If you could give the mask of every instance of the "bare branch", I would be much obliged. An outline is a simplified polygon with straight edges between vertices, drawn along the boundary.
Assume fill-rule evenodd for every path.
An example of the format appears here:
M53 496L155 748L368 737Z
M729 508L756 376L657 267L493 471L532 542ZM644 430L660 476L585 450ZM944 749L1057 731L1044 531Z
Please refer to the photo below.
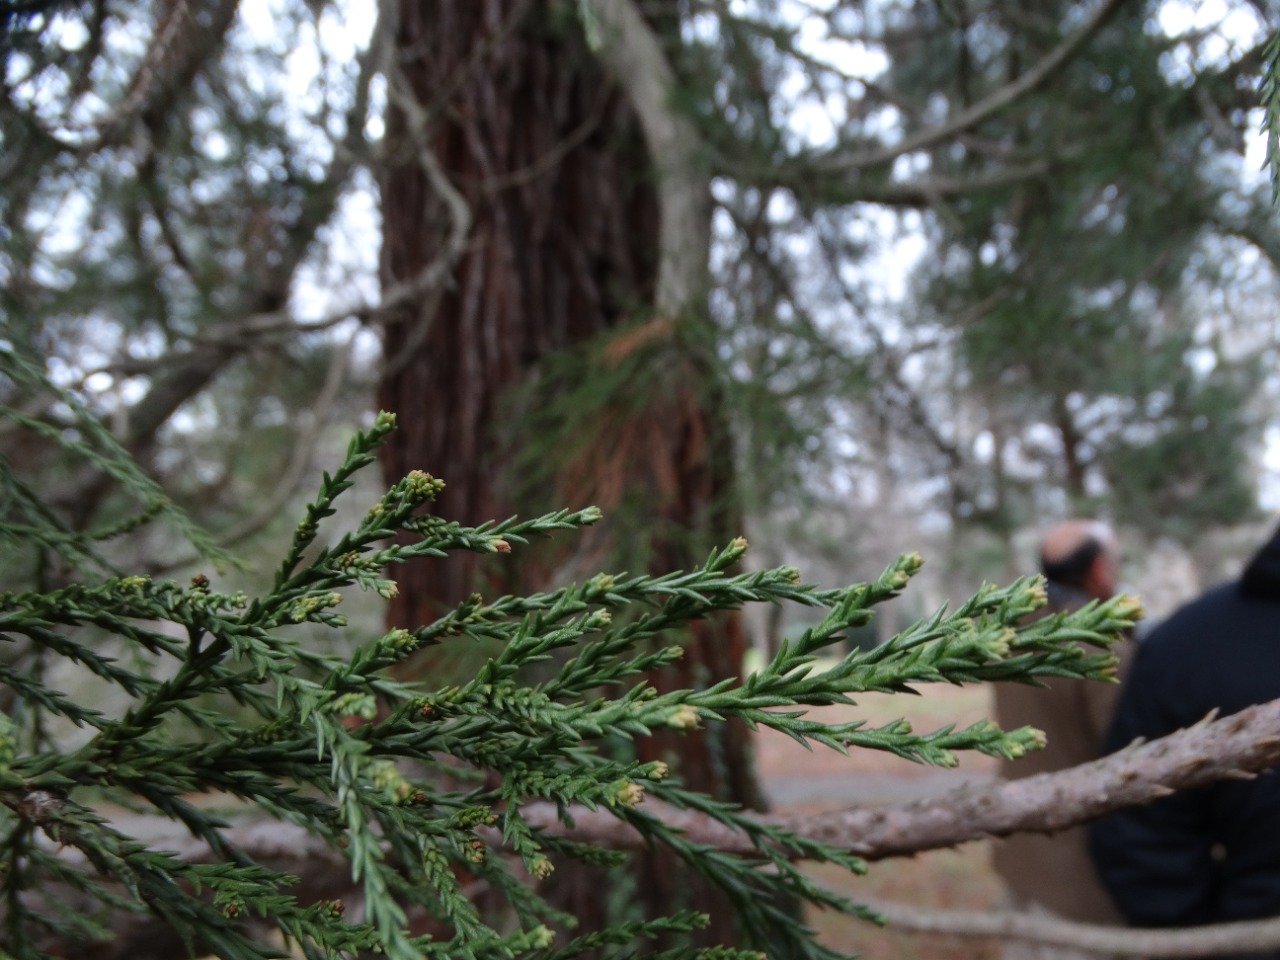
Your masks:
M1042 160L1024 165L976 173L963 177L939 176L916 180L892 181L878 184L860 183L852 185L851 191L859 202L868 202L891 206L921 209L935 208L945 201L982 191L999 189L1048 176L1052 165Z
M1207 718L1195 726L1069 770L1012 781L981 789L966 786L937 798L900 805L812 814L747 815L752 821L784 829L806 839L821 842L873 861L1022 832L1051 832L1084 823L1114 811L1140 805L1181 790L1203 787L1222 780L1249 778L1280 763L1280 699L1219 719ZM640 849L649 843L639 832L608 810L573 807L567 811L574 824L567 827L554 804L534 803L521 810L529 825L571 839L617 849ZM687 835L690 840L732 853L751 853L755 848L748 836L702 814L647 799L642 812ZM21 814L23 798L13 794L0 799ZM239 832L249 825L230 831L239 845Z
M602 29L602 64L611 72L634 106L648 146L659 172L658 191L661 214L659 264L654 305L661 316L678 317L693 305L706 286L706 262L710 241L710 194L706 176L699 171L696 159L702 139L690 118L677 111L670 100L676 77L659 43L632 0L593 0L592 5Z
M883 916L890 927L900 931L1025 941L1043 945L1059 946L1106 955L1157 958L1192 958L1273 950L1280 944L1280 918L1228 923L1193 928L1165 929L1141 929L1094 925L1011 911L934 910L900 903L859 898L863 903Z
M213 4L197 4L189 0L170 0L159 5L158 21L147 53L137 70L123 99L106 118L97 123L99 138L85 147L85 151L96 151L123 138L138 118L153 124L161 123L165 112L220 47L238 9L238 0L220 0Z
M850 172L888 165L901 156L935 146L979 124L1045 83L1075 55L1081 47L1105 25L1126 0L1104 0L1084 25L1029 70L985 98L959 113L947 123L921 130L886 148L852 155L835 153L817 163L824 172Z
M1133 746L1103 759L1065 771L1006 782L985 789L962 788L935 799L875 809L855 809L816 815L767 815L755 819L872 860L909 855L985 838L1023 832L1051 832L1089 821L1116 810L1144 804L1177 791L1204 786L1225 779L1245 779L1280 763L1280 703L1280 699L1216 720L1208 718L1195 726L1150 743ZM554 805L535 804L524 810L529 823L564 833L572 839L623 848L643 846L640 834L608 812L572 809L573 828L564 830ZM701 814L652 803L645 811L686 832L691 839L728 851L745 853L753 849L749 838Z

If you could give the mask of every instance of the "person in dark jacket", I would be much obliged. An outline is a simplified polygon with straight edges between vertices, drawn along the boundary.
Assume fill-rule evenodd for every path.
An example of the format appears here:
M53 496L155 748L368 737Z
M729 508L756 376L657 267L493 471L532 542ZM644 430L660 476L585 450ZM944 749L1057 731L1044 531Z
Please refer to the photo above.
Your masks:
M1280 774L1270 772L1248 781L1232 781L1170 796L1149 805L1115 814L1097 823L1090 832L1090 848L1102 880L1131 925L1147 927L1189 926L1280 915ZM1153 739L1192 725L1216 709L1222 716L1280 697L1280 533L1278 529L1237 578L1209 591L1162 622L1141 645L1125 681L1105 745L1110 753L1140 738Z

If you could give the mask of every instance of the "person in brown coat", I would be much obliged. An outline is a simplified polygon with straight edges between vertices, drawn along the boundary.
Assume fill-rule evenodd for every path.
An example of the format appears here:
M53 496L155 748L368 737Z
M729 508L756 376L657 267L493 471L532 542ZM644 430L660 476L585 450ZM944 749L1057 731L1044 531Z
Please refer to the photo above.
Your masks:
M1044 688L1011 683L995 685L995 718L1004 730L1027 725L1045 731L1047 746L1014 761L1003 761L1000 772L1005 779L1016 779L1065 769L1099 758L1120 689L1119 684L1051 677ZM1088 852L1086 827L1076 827L1050 835L1022 834L997 842L993 864L1008 888L1010 904L1015 909L1087 923L1121 924L1125 921L1097 876ZM1097 521L1069 520L1050 529L1041 543L1041 570L1046 578L1049 603L1037 616L1076 609L1093 600L1107 600L1116 592L1120 563L1119 546L1110 528ZM1099 956L1070 949L1010 943L1005 950L1005 960L1064 960ZM1132 639L1116 647L1119 676L1132 656Z

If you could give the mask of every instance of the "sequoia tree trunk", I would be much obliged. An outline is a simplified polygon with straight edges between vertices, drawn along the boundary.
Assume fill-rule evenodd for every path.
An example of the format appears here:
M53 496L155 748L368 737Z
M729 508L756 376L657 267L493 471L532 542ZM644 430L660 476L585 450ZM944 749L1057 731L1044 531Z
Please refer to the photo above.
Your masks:
M548 562L545 553L504 558L458 555L397 570L400 588L389 615L397 626L429 622L476 590L488 594L541 589L552 577L591 575L623 556L653 573L690 566L741 532L733 502L730 447L708 370L681 327L689 319L653 313L661 218L653 165L633 109L587 45L573 4L544 0L440 0L402 5L393 55L401 74L390 78L383 216L382 281L385 290L404 289L447 255L459 198L468 209L469 233L444 288L403 305L389 315L384 330L385 371L378 402L398 415L398 427L383 464L390 479L420 467L447 482L435 510L464 524L559 506L600 505L607 521ZM745 730L717 728L698 735L666 735L638 744L646 759L662 757L690 787L759 808L760 804ZM651 913L689 907L713 913L707 943L736 940L724 902L666 859L645 855L633 862L635 889L626 898ZM700 623L691 633L679 668L651 679L660 689L698 685L737 673L746 644L737 617ZM519 419L528 437L503 420L512 391L525 388L570 350L581 367L527 396L546 401L550 390L562 399L592 369L614 374L589 402L590 415L554 419L526 406ZM608 895L597 873L557 867L554 902L593 928L608 917ZM512 465L534 440L543 445L553 481L532 500L511 481Z

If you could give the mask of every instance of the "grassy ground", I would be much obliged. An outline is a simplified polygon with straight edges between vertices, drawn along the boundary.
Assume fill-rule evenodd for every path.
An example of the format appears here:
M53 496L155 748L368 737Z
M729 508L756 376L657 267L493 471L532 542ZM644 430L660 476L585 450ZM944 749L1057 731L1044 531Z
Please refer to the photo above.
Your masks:
M763 782L787 786L785 809L814 811L875 802L882 796L910 796L941 790L965 777L988 777L994 772L994 760L974 755L963 757L958 771L938 771L873 751L858 751L846 757L830 750L805 751L788 738L764 730L758 740L758 756ZM873 863L866 877L851 877L831 867L814 866L811 873L819 882L857 901L860 896L898 901L923 907L988 909L998 905L1002 888L991 867L989 844L970 844L959 850L934 851L917 857ZM825 943L845 953L860 953L869 960L992 960L999 955L994 942L901 933L848 917L819 914L807 918ZM964 726L988 715L990 695L985 688L925 687L923 697L867 695L856 708L829 708L812 716L844 720L864 717L875 726L905 716L919 732L953 723ZM811 789L811 796L796 796L797 784Z

